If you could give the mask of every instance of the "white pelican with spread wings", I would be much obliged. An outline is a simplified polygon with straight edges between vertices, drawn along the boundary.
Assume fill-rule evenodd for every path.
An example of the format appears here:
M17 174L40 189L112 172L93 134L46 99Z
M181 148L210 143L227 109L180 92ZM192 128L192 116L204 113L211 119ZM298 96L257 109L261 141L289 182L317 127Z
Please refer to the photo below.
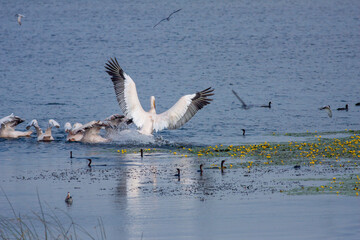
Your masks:
M126 74L120 66L116 58L109 60L105 67L112 80L118 102L124 114L128 119L132 119L133 123L139 128L139 132L146 135L151 135L155 131L159 131L165 129L176 129L180 127L190 120L197 112L213 100L207 97L214 95L213 90L211 87L196 93L183 96L168 110L160 114L157 114L155 108L155 97L151 95L150 102L151 107L149 112L144 111L139 101L135 83L130 76Z

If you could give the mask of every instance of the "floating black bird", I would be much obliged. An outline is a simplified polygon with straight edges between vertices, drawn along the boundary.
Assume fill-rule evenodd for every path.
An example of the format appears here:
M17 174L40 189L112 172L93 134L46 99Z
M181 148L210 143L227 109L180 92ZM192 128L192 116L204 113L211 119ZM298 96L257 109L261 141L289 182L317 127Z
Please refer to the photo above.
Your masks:
M200 170L196 171L199 172L200 172L201 176L203 172L203 164L200 165Z
M354 105L356 106L360 106L360 102L359 102Z
M180 179L180 170L181 169L177 168L177 174L173 175L179 177Z
M271 108L272 101L271 103L271 101L267 104L269 105L261 105L261 107L267 108Z
M245 129L240 129L243 131L243 134L241 135L245 136Z
M181 10L183 9L179 9L171 13L168 17L163 19L160 21L155 25L154 26L153 28L155 28L157 25L166 20L169 21L170 21L170 17L174 14L180 11Z
M348 111L348 104L346 104L344 108L337 108L337 110L342 111L340 110L344 110Z
M242 104L242 108L245 109L249 109L250 108L239 96L233 89L232 92L235 96Z
M70 205L72 204L73 200L71 194L70 196L70 192L68 192L66 198L65 197L65 202Z
M91 167L92 162L92 159L88 158L90 159L86 159L89 161L88 165L91 169L92 165ZM105 164L96 164L98 165L93 165L96 166L108 166Z
M225 169L228 167L224 166L223 167L225 160L222 160L221 163L221 169L222 173L224 168Z

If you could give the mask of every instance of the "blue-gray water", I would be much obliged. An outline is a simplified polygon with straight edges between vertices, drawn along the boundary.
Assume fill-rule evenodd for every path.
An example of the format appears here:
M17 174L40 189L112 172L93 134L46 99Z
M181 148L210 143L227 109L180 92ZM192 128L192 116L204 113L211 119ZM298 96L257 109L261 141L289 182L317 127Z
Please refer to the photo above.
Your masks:
M148 1L0 1L0 117L14 113L29 121L35 117L43 127L49 118L54 118L63 125L66 121L84 123L120 112L111 82L103 67L109 57L117 57L120 64L136 83L140 100L145 110L149 108L149 96L156 95L158 112L165 111L183 95L193 93L211 86L215 88L214 101L196 114L194 118L180 129L158 133L162 138L174 143L203 145L287 140L271 133L318 131L338 131L348 129L359 129L360 107L355 107L355 103L360 102L359 92L360 62L359 2L330 0L310 1ZM343 236L355 239L359 236L356 215L360 211L357 199L331 196L314 200L310 197L303 199L277 197L273 200L257 196L255 201L247 200L242 194L226 195L203 201L192 195L183 194L178 197L140 194L131 195L128 179L125 183L114 177L91 186L85 181L44 181L32 179L47 172L87 169L85 159L70 161L67 157L70 149L83 158L99 156L100 161L109 164L109 172L119 168L121 172L149 164L134 157L115 156L107 151L129 147L121 142L103 146L65 143L64 130L54 130L55 143L37 143L35 138L15 140L0 140L0 183L20 211L29 212L37 207L36 190L54 207L64 208L63 198L68 190L74 193L74 205L68 210L80 224L91 227L99 216L103 216L110 239L120 235L125 239L139 239L143 231L145 239L184 239L188 237L200 239L218 239L224 235L227 239L250 238L264 239L317 238L337 239ZM244 101L255 106L272 102L272 109L254 107L245 111L230 90L236 90ZM150 156L152 166L162 168L179 164L178 159L172 160ZM165 21L153 29L157 22L178 8L182 8L169 22ZM318 108L329 104L333 110L332 118ZM16 20L15 13L25 14L20 27ZM181 164L190 170L195 168L196 158L191 166L183 159ZM174 190L179 183L169 180L165 185ZM8 208L5 200L0 198L0 211ZM123 196L115 189L117 185L126 188ZM334 110L349 104L349 112ZM241 128L247 129L247 137L241 137ZM32 178L27 181L15 178L21 176ZM274 212L279 214L278 221L273 221ZM342 231L334 230L338 225L345 227ZM328 219L316 226L317 220ZM255 234L259 227L263 234ZM24 123L16 128L24 129ZM283 208L278 202L288 205ZM310 229L302 231L301 226ZM336 209L340 204L344 209ZM335 210L329 214L328 208Z

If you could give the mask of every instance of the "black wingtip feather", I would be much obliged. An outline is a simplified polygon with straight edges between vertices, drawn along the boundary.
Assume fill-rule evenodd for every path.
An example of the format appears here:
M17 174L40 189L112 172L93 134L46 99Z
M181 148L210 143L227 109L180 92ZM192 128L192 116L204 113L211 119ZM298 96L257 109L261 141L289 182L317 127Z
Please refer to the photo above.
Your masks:
M104 67L105 67L107 71L106 72L111 76L115 76L120 75L123 79L125 78L124 75L123 69L121 68L116 58L116 57L112 58L110 58L107 63L106 63Z

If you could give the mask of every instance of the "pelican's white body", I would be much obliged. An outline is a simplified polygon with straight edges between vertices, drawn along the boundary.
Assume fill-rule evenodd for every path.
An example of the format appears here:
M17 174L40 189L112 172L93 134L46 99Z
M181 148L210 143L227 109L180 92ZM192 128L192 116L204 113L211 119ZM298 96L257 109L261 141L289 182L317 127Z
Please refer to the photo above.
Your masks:
M32 133L32 131L25 131L27 132L17 131L15 130L15 126L19 123L19 119L21 123L23 120L16 116L13 113L1 119L0 120L0 137L3 138L10 138L29 137Z

